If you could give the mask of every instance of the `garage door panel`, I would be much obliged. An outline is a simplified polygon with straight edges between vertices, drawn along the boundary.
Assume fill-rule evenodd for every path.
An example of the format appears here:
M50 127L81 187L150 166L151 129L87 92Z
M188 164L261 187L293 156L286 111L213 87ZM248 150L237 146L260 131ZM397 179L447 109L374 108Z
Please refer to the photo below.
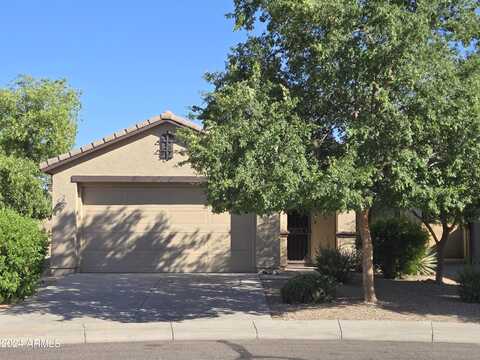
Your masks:
M82 238L83 249L88 250L103 250L107 251L122 250L126 252L132 252L138 250L168 251L172 249L207 250L220 251L230 246L230 234L226 233L196 233L180 232L176 233L168 232L152 234L148 232L129 232L125 233L99 232L83 231Z
M89 206L84 212L83 223L87 226L94 225L94 222L104 226L115 225L122 222L148 224L157 226L161 224L171 227L177 225L190 225L201 228L207 226L208 230L213 226L219 229L230 229L230 222L226 220L211 222L209 211L205 208L161 208L133 208L125 207L122 209L114 209L97 207L93 209Z
M97 205L106 205L125 204L125 190L120 188L112 188L107 191L103 188L89 188L83 193L83 201L84 205L96 204Z
M82 259L82 271L89 272L211 272L212 266L206 253L202 253L185 251L181 252L162 253L147 251L137 250L130 253L99 251L86 251Z
M141 231L152 231L191 232L230 232L230 223L213 223L209 222L209 215L206 211L190 210L184 210L180 211L174 210L169 211L159 210L156 212L152 210L128 213L128 209L120 213L107 211L103 212L99 210L94 211L88 210L85 214L83 220L83 227L95 231L130 231L134 232Z
M163 234L157 234L154 238L148 233L136 232L138 233L125 233L95 232L83 231L82 241L84 251L95 251L99 250L106 251L114 251L119 254L122 253L128 253L137 250L147 250L166 251L168 247L175 235L167 233Z
M212 225L223 225L229 228L230 228L231 218L230 214L228 213L219 213L221 214L210 213L210 220Z
M231 250L230 244L231 246L231 238L229 232L224 234L208 234L205 238L204 242L208 247L209 252L214 256L220 254L224 254L226 250Z
M204 204L205 196L201 188L193 187L164 188L160 186L143 189L133 186L115 186L110 187L106 186L85 188L83 194L84 201L81 232L82 245L81 264L81 271L120 272L187 272L192 271L213 272L236 271L254 271L252 252L255 235L255 215L246 215L214 214Z
M181 187L177 188L168 186L164 187L153 187L115 186L115 188L107 186L92 187L90 186L85 189L84 202L85 205L153 205L161 204L170 205L181 205L183 204L204 206L206 202L206 197L203 191L199 191L199 187Z
M99 220L92 220L83 226L86 232L102 232L113 233L117 232L126 233L146 232L155 233L167 232L174 233L196 233L194 234L202 233L211 234L218 233L230 233L230 229L228 227L215 225L201 224L185 224L148 221L141 221L135 222L126 220L119 223L110 222L106 223Z
M89 232L121 233L150 232L154 233L169 232L173 230L165 221L148 221L148 219L130 219L128 218L116 220L109 218L107 222L103 217L97 218L92 218L84 220L84 226L83 224L84 231Z

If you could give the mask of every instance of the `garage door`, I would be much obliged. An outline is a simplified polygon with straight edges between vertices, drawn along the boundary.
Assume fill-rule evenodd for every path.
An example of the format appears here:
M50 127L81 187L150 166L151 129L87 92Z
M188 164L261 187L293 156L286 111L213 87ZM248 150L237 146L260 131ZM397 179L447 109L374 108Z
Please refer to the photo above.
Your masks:
M255 216L247 215L213 214L205 204L205 194L199 186L182 186L143 184L104 185L90 185L82 188L82 215L80 232L81 244L80 270L84 272L247 272L254 271L254 260Z

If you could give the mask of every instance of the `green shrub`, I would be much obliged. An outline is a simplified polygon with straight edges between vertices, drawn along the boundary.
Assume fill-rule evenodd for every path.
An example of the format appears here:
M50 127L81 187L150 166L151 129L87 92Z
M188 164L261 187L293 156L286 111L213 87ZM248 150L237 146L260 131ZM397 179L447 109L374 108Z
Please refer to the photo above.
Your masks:
M289 304L302 303L316 303L329 302L333 300L335 296L336 281L331 277L316 273L310 273L306 274L300 274L288 280L281 290L282 301Z
M42 266L46 253L48 242L47 234L40 227L39 222L23 216L10 209L0 209L0 303L5 302L10 302L16 299L20 299L33 293L39 278L42 270Z
M13 209L20 214L26 216L38 219L44 219L51 214L51 200L44 183L43 175L35 162L27 159L4 155L0 153L0 207L7 207Z
M417 272L415 264L425 253L429 237L428 232L422 228L420 224L411 221L405 218L390 218L379 220L372 225L371 229L374 252L374 264L382 270L384 277L389 278L393 278L409 274L413 274Z
M458 281L460 285L459 284L458 292L460 297L462 301L472 303L480 303L480 270L474 270L471 266L463 268L465 269L459 273Z
M317 252L315 260L315 265L317 270L320 274L332 277L337 281L341 283L347 283L350 279L352 272L357 268L358 258L355 252L342 249L322 249Z
M407 266L406 272L407 274L422 275L427 276L435 274L436 269L437 265L437 257L435 249L426 247L422 249Z

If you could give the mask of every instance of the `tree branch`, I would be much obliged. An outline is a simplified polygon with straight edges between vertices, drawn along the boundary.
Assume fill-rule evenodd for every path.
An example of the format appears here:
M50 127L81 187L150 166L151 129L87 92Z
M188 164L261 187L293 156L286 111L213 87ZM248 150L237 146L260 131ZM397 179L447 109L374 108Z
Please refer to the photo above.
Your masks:
M417 218L425 225L432 236L434 240L437 244L440 242L430 223L426 220L414 210L411 210L411 211L416 218Z

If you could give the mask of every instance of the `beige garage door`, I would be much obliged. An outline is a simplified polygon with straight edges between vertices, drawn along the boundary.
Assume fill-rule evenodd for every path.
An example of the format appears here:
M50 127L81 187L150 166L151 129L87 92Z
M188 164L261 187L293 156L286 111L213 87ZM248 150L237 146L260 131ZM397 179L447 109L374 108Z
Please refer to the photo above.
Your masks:
M81 271L88 272L247 272L254 271L254 260L255 216L247 215L213 214L205 204L205 195L202 189L196 186L140 185L90 185L82 188L83 205L80 234L81 242Z

